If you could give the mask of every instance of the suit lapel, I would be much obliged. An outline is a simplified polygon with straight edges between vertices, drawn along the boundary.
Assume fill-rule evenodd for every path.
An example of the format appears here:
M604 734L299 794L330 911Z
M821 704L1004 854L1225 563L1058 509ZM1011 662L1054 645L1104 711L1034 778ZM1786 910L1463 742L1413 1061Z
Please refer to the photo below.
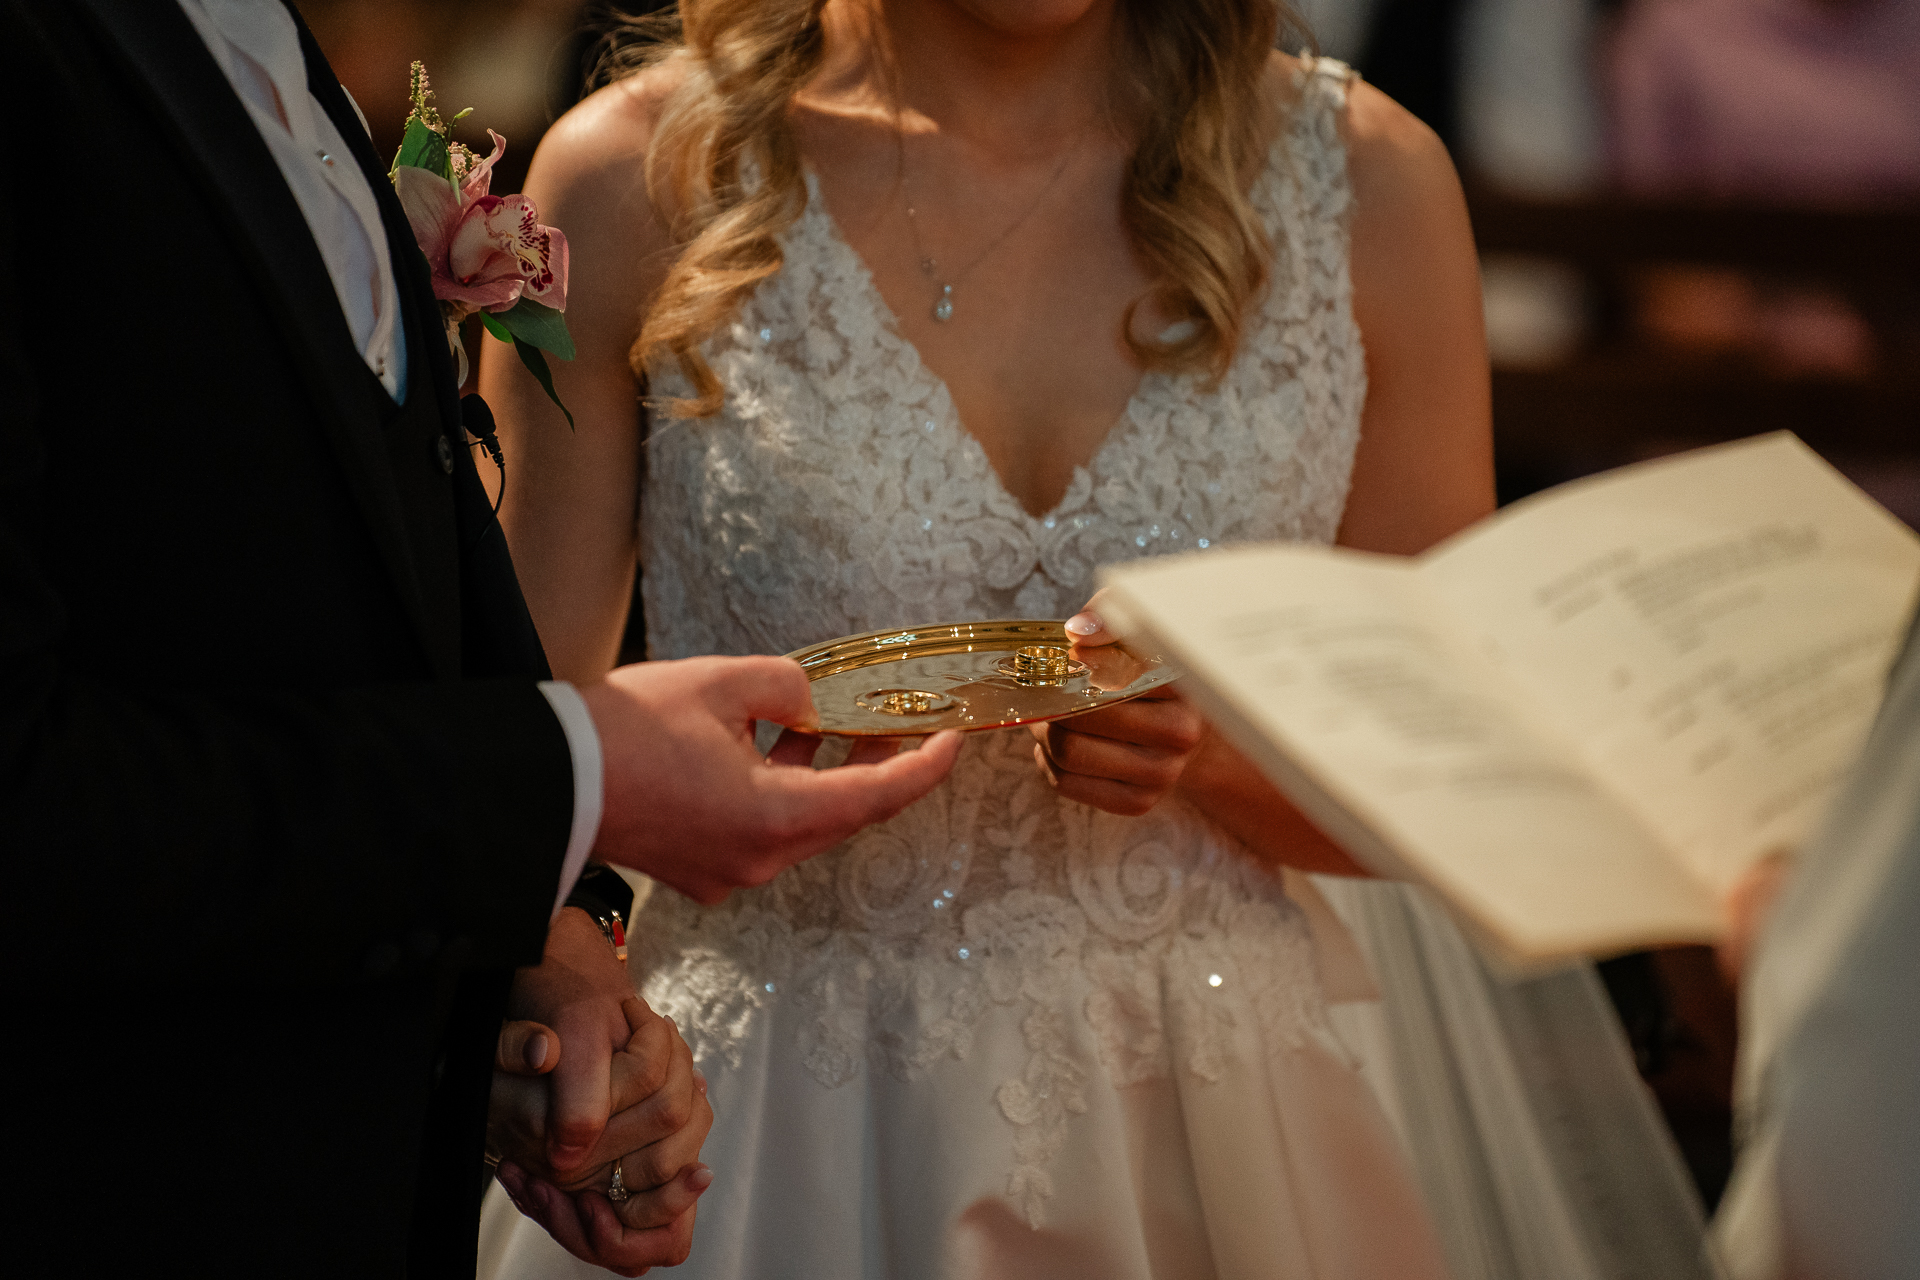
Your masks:
M259 283L272 316L286 336L338 458L423 647L436 668L445 667L437 627L427 618L397 490L377 424L369 423L349 389L369 375L352 340L325 264L297 203L252 120L190 22L172 0L75 0L93 19L135 83L153 98L161 124L175 135L184 158L194 165L215 202L229 214L228 239ZM350 139L361 133L357 127L340 131ZM433 394L430 387L418 387L415 394Z
M407 331L413 382L408 391L409 403L431 390L442 434L462 445L466 440L452 354L443 338L439 305L433 293L429 269L387 175L387 165L376 155L355 111L297 10L290 5L307 60L310 91L324 108L372 185L386 232L403 313L413 321ZM475 471L469 448L456 449L455 500L461 575L462 674L468 678L508 677L548 679L552 673L515 577L503 531Z
M323 107L371 186L382 218L404 319L417 319L408 339L425 339L424 360L430 386L408 386L408 396L433 394L444 433L456 441L464 438L451 352L444 340L438 303L433 294L428 265L418 247L409 223L388 178L386 164L380 160L351 103L297 9L288 3L307 63L309 90Z

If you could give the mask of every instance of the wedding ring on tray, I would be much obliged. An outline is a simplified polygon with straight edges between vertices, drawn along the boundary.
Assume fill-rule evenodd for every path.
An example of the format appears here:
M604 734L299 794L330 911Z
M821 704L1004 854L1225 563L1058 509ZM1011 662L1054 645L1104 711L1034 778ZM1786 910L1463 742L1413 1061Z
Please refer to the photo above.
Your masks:
M1026 645L1017 649L1010 658L1003 658L995 664L995 668L1025 687L1064 686L1073 678L1089 671L1088 665L1072 659L1070 648L1042 645Z
M1179 672L1161 658L1120 644L1079 648L1057 620L1005 620L944 624L855 634L787 654L803 666L811 683L821 733L842 736L925 736L945 729L982 730L1069 717L1125 701L1178 678Z

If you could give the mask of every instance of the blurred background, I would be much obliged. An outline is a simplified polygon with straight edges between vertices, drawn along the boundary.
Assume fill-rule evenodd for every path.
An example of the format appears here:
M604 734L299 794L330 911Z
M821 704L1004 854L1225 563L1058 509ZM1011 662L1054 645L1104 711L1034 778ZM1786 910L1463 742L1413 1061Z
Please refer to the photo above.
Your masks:
M1502 501L1621 463L1766 431L1791 429L1907 522L1920 528L1920 0L1296 0L1322 52L1345 60L1431 125L1448 145L1465 181L1482 260ZM494 191L517 191L543 129L578 98L617 12L603 0L297 0L300 8L388 155L399 145L410 60L426 62L443 112L476 108L455 136L481 149L489 126L510 140ZM1729 1099L1735 1026L1733 997L1703 948L1622 956L1601 967L1636 1052L1709 1205L1718 1200L1731 1162Z

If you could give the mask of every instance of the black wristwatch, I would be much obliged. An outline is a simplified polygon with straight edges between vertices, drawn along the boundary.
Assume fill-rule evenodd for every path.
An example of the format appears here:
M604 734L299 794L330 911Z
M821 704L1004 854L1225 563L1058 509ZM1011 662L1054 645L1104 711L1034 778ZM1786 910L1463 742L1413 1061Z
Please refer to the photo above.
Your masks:
M594 920L622 962L627 960L627 925L631 915L634 893L625 880L609 866L589 861L566 900L565 906L582 909Z

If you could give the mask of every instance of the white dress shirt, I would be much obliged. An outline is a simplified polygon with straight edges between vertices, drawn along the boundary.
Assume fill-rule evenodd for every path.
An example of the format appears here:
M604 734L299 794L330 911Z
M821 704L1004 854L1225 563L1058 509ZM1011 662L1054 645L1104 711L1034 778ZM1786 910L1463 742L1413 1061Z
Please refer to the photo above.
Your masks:
M308 90L305 61L294 20L279 0L178 0L253 120L297 202L325 262L352 338L366 363L396 402L404 402L407 388L404 332L399 323L400 307L385 232L373 191L324 109ZM603 762L599 738L583 699L571 684L544 681L540 686L567 737L574 777L574 813L554 908L556 915L578 878L597 835L603 806Z

